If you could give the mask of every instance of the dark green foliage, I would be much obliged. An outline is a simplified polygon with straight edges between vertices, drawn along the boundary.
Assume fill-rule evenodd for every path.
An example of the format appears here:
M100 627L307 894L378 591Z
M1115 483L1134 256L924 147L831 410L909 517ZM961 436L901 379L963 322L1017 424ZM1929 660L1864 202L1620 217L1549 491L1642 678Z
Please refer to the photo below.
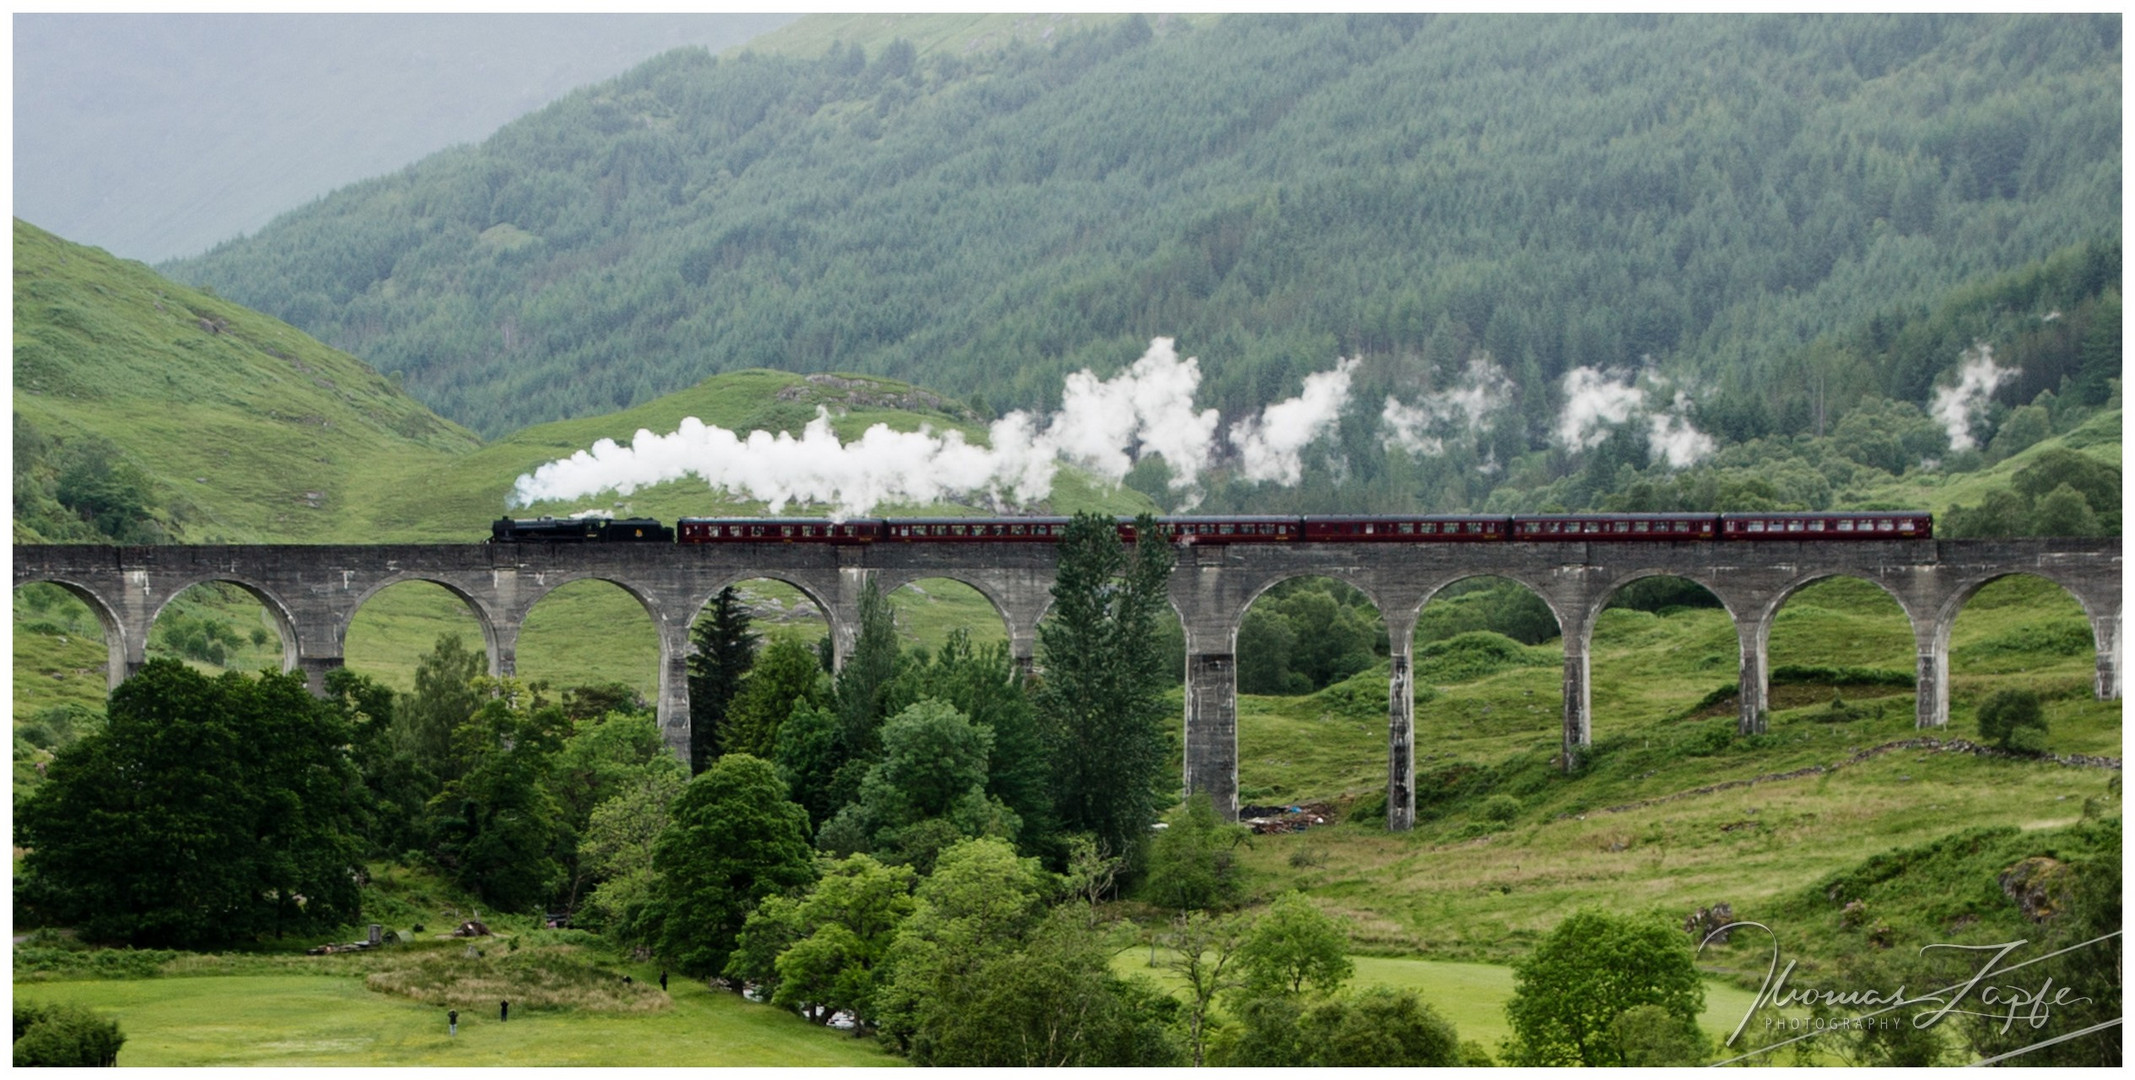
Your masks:
M1504 578L1484 577L1455 582L1435 594L1419 615L1415 637L1419 644L1435 643L1477 630L1489 631L1525 645L1536 645L1559 636L1556 619L1548 607L1532 590Z
M831 701L840 721L836 746L840 765L871 762L882 750L879 729L886 716L885 706L903 652L896 630L893 608L870 577L861 591L858 607L859 623L852 652L836 675Z
M2035 691L2021 688L1997 690L1980 703L1977 710L1980 737L2002 748L2035 752L2044 751L2047 726L2039 696Z
M1243 826L1226 823L1217 815L1209 795L1197 792L1187 800L1149 844L1147 878L1142 893L1153 903L1176 910L1203 910L1233 906L1241 896L1243 868L1238 862L1237 847L1250 842L1250 832Z
M653 866L660 876L654 895L663 929L659 952L691 976L714 976L724 968L748 913L769 896L802 889L816 879L804 810L785 799L785 787L767 762L746 754L729 752L693 780L672 808L672 822L655 844Z
M558 846L564 882L556 897L564 910L575 910L585 892L608 873L583 849L595 811L612 800L659 788L658 777L686 778L688 772L664 743L654 716L625 713L578 720L550 760L548 787L558 806L561 826Z
M979 838L945 850L934 874L919 884L915 909L900 930L891 952L892 980L879 999L884 1040L921 1066L1112 1066L1180 1064L1179 1051L1165 1033L1179 1003L1145 982L1121 980L1108 966L1115 947L1082 903L1072 902L1046 912L1041 901L1049 884L1033 859L1019 859L1005 841Z
M819 704L827 695L817 657L809 647L791 639L781 639L763 650L726 710L720 738L720 753L737 752L767 758L776 754L782 738L781 727L798 706Z
M1634 1068L1695 1066L1704 1064L1710 1056L1710 1042L1694 1021L1687 1021L1657 1004L1646 1004L1624 1011L1612 1023L1612 1034L1622 1050L1625 1066Z
M730 980L742 977L736 965L747 966L746 953L766 951L766 943L755 939L786 940L774 963L776 977L765 985L766 996L773 1004L801 1008L823 1023L842 1010L864 1027L873 1027L877 1017L875 1001L887 957L897 931L916 906L912 891L917 876L909 867L886 867L865 855L855 855L830 866L806 896L793 903L774 897L758 910L772 926L758 929L758 916L752 914L726 972Z
M1523 1066L1621 1066L1628 1063L1616 1023L1619 1016L1642 1005L1653 1005L1685 1025L1694 1023L1704 1005L1704 990L1686 939L1680 931L1661 923L1582 909L1565 920L1515 968L1516 991L1505 1007L1514 1034L1505 1049L1508 1063Z
M1256 997L1239 1004L1241 1030L1223 1049L1215 1064L1239 1066L1311 1068L1419 1066L1443 1067L1467 1064L1456 1029L1411 990L1374 987L1355 994L1312 1003L1289 996Z
M572 825L551 787L554 758L569 727L560 708L528 693L509 679L490 686L474 714L453 730L453 750L457 774L427 804L433 856L460 886L478 894L486 904L505 911L526 912L541 908L566 875L558 856L567 852Z
M2037 322L2066 292L2117 285L2118 40L2083 17L1886 15L1362 19L1244 15L1194 27L1100 28L1013 50L942 51L904 66L839 50L819 58L674 52L404 171L362 183L173 269L397 371L424 400L486 432L640 401L703 377L706 365L894 373L1001 406L1040 404L1079 365L1120 365L1160 330L1209 358L1209 401L1235 416L1339 354L1389 359L1377 380L1422 382L1485 349L1524 384L1516 418L1438 460L1345 457L1364 483L1401 469L1443 507L1465 504L1485 458L1502 467L1545 438L1553 386L1566 369L1658 359L1705 373L1751 358L1700 423L1741 440L1836 418L1866 391L1916 403L1980 327L1959 319L1914 333L1897 324L1960 283L2092 239L2113 250L2073 259L2040 285L1981 297L2031 318L2037 345L2008 355L2048 389L2069 376L2097 400L2118 359L2068 305L2054 323ZM1863 327L1818 365L1800 357L1803 326Z
M1484 800L1478 812L1478 817L1482 820L1497 823L1509 823L1516 819L1521 809L1521 803L1516 797L1503 793L1497 793Z
M818 832L818 846L839 855L870 851L884 861L930 872L941 849L967 838L990 835L1014 842L1019 825L1012 812L984 791L992 748L992 730L974 725L950 704L929 698L907 708L881 726L882 758L869 768L860 786L858 799L839 810Z
M729 706L740 691L744 678L754 663L761 636L751 632L749 611L739 600L735 588L729 585L717 594L708 613L698 619L692 628L693 651L687 661L691 727L691 773L702 772L723 749L722 736ZM774 742L747 751L768 758Z
M565 718L575 724L584 721L597 722L612 715L651 717L655 712L650 702L629 685L622 682L566 687L561 694L560 707Z
M1095 514L1077 514L1060 543L1051 613L1039 626L1039 658L1044 674L1032 696L1046 740L1059 826L1063 831L1091 833L1103 851L1125 853L1141 845L1166 783L1168 750L1162 725L1168 711L1160 695L1167 680L1156 641L1157 613L1167 605L1166 585L1175 553L1169 545L1137 544L1130 556L1121 543L1113 521ZM1137 523L1144 536L1154 531L1153 521L1146 516Z
M1560 661L1541 655L1496 632L1485 630L1463 632L1455 637L1428 642L1416 649L1413 664L1415 679L1420 684L1451 684L1469 682L1498 672L1523 667L1550 666Z
M791 714L779 728L775 767L791 799L803 808L811 823L827 822L841 806L833 801L833 787L835 782L837 718L831 710L801 699L793 704Z
M1237 648L1240 692L1264 694L1299 694L1318 690L1374 666L1386 651L1385 630L1369 601L1355 589L1329 578L1303 578L1277 583L1253 603L1240 628Z
M1300 893L1291 891L1278 898L1254 920L1240 947L1239 961L1246 997L1303 994L1308 987L1321 994L1334 994L1354 971L1348 955L1349 939L1341 924L1318 909Z
M1048 767L1035 713L1006 641L975 651L965 630L958 627L934 655L917 657L903 669L885 697L885 707L897 712L924 698L934 698L950 703L976 726L993 734L985 785L987 794L1005 806L1020 823L1016 844L1026 854L1053 854L1056 845Z
M360 898L353 879L358 860L359 781L346 753L351 733L342 711L310 695L301 674L208 678L174 661L156 660L112 692L105 727L59 752L44 782L18 809L15 842L28 850L17 895L18 923L76 926L88 939L150 945L214 945L288 933L307 933L358 921Z
M116 1020L106 1020L84 1006L59 1004L42 1006L17 1000L14 1006L13 1066L18 1067L114 1067L125 1039Z
M83 435L70 439L52 453L53 476L50 491L57 503L91 529L95 535L81 538L126 544L149 544L166 542L168 537L157 517L162 505L149 474L110 441L95 435ZM22 436L26 425L18 422L17 433ZM32 454L43 448L32 441ZM27 478L36 483L34 469Z

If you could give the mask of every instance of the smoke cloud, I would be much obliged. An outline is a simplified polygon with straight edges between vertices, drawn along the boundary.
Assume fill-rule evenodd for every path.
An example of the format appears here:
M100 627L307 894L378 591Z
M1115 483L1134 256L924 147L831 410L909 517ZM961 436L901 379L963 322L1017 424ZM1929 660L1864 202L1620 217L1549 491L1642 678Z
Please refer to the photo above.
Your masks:
M1961 360L1958 385L1951 387L1936 387L1933 392L1929 412L1945 428L1953 451L1960 452L1975 449L1978 445L1971 429L1980 412L1984 410L1992 393L2006 382L2015 379L2021 372L2016 368L2000 368L1995 365L1991 345L1981 341L1965 352Z
M1687 418L1689 403L1688 396L1679 390L1674 397L1670 411L1649 417L1648 445L1650 453L1664 460L1670 468L1681 469L1697 462L1717 449L1716 441L1710 436L1697 430Z
M1472 355L1465 370L1451 388L1424 396L1412 407L1388 395L1380 413L1387 448L1401 448L1412 454L1435 456L1443 451L1445 438L1478 432L1485 418L1508 405L1517 386L1486 352Z
M1230 427L1229 438L1239 453L1242 477L1255 481L1272 481L1288 487L1301 480L1303 448L1333 427L1348 404L1353 375L1360 362L1353 358L1339 360L1334 370L1306 376L1300 396L1265 407L1259 417L1246 417Z
M1559 444L1576 453L1595 447L1607 438L1609 429L1642 415L1646 418L1649 452L1674 468L1685 468L1715 451L1717 441L1693 426L1687 417L1689 396L1678 390L1668 405L1656 409L1648 405L1646 390L1637 385L1637 373L1612 376L1593 368L1581 367L1568 372L1563 381L1565 401L1555 431Z
M1165 457L1174 489L1192 488L1215 457L1219 412L1194 409L1192 399L1201 378L1197 359L1178 359L1172 339L1158 337L1135 364L1107 381L1086 370L1066 378L1061 409L1045 418L1014 411L991 424L988 447L971 444L960 432L897 432L877 423L851 444L838 440L825 409L798 436L752 431L746 436L688 417L669 435L640 430L626 447L608 439L517 478L509 504L579 499L610 490L628 496L638 488L695 476L714 488L764 503L774 515L790 504L822 504L837 518L865 515L884 502L930 503L954 496L985 495L997 504L1031 502L1047 495L1060 462L1069 461L1117 484L1141 456ZM1233 426L1231 435L1249 479L1296 483L1302 448L1332 425L1346 404L1355 360L1342 360L1333 371L1307 376L1303 393Z

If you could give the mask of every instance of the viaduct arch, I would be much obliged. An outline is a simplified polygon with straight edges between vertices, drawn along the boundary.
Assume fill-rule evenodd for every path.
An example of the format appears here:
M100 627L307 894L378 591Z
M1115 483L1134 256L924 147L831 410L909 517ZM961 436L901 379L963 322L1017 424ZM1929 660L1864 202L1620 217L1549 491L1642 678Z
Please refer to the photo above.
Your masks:
M1356 587L1379 607L1391 648L1388 754L1389 828L1406 829L1414 820L1412 634L1424 604L1445 586L1480 574L1509 578L1535 591L1557 617L1564 644L1562 744L1568 762L1591 742L1588 652L1594 620L1617 589L1644 576L1680 576L1710 589L1734 619L1740 644L1741 729L1761 731L1768 700L1767 641L1784 599L1813 581L1840 575L1872 581L1896 599L1911 624L1917 648L1917 722L1922 728L1947 725L1949 630L1967 598L1993 579L2020 573L2047 578L2073 594L2091 622L2096 650L2096 697L2120 698L2121 540L2114 538L1980 541L1764 542L1619 542L1464 544L1321 543L1181 546L1168 590L1187 642L1184 782L1236 816L1236 634L1252 599L1282 579L1307 575L1329 576ZM1027 666L1034 656L1037 624L1050 605L1056 552L1047 545L473 545L14 546L14 583L54 582L86 602L104 626L112 685L142 665L153 617L177 594L203 581L234 581L260 597L285 625L285 669L302 668L316 689L341 660L349 618L375 592L402 581L433 581L462 599L481 624L491 673L513 673L520 624L540 597L568 581L594 579L614 583L638 599L656 625L660 643L658 719L668 746L687 757L690 731L687 679L690 623L724 585L759 576L789 582L817 603L827 615L839 664L854 646L860 596L871 579L885 594L919 578L944 577L967 583L987 597L1007 625L1013 657Z

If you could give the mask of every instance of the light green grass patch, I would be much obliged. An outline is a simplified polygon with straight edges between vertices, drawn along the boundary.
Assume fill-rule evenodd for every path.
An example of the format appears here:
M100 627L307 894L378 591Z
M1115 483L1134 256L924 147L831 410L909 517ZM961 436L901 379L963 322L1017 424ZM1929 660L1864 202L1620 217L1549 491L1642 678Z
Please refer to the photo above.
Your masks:
M17 1000L81 1004L118 1020L127 1039L119 1060L127 1066L732 1066L832 1066L901 1064L871 1041L812 1025L797 1016L684 980L670 984L673 1007L661 1012L626 1014L544 1011L514 1007L510 1021L499 1024L494 1003L461 1011L459 1035L447 1037L445 1010L368 991L359 978L332 976L233 976L120 981L44 983L17 989ZM657 969L633 968L639 982L657 979Z

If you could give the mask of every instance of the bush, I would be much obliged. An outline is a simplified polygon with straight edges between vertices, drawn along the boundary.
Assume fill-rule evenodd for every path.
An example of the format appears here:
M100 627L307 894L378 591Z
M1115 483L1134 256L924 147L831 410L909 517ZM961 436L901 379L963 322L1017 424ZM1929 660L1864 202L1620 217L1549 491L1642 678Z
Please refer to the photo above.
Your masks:
M2034 691L2017 688L1997 691L1982 702L1977 711L1980 737L2005 749L2032 752L2043 751L2047 727L2039 695Z
M1508 823L1516 819L1522 807L1520 801L1514 796L1502 793L1491 796L1483 802L1478 815L1481 820L1500 823Z
M69 1005L37 1005L17 1000L14 1006L13 1066L18 1067L116 1067L118 1053L125 1040L116 1021L104 1020L86 1008Z

